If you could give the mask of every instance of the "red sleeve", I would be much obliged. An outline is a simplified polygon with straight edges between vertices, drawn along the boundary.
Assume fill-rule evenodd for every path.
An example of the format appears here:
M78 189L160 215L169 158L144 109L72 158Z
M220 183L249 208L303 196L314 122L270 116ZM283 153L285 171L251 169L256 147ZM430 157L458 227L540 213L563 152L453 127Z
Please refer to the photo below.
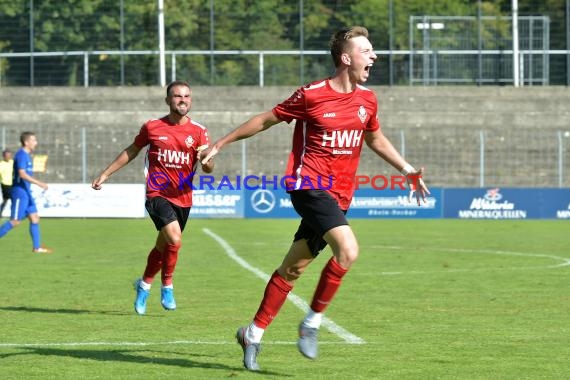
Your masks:
M289 123L294 119L305 119L306 113L306 103L305 90L301 87L292 95L286 100L274 107L272 111L275 116L281 120L285 121Z
M367 125L365 130L368 132L373 132L378 130L379 128L380 130L380 124L377 113L372 117L371 117Z
M148 131L147 123L145 123L141 128L138 135L134 138L134 143L137 147L142 148L149 144Z
M210 140L208 132L206 128L205 127L202 131L202 132L200 135L200 139L198 147L199 146L208 145L209 147L210 143Z
M372 98L369 100L372 102L373 108L373 114L371 118L369 120L366 126L365 130L368 132L374 132L380 129L380 124L378 114L378 103L376 95L372 92Z

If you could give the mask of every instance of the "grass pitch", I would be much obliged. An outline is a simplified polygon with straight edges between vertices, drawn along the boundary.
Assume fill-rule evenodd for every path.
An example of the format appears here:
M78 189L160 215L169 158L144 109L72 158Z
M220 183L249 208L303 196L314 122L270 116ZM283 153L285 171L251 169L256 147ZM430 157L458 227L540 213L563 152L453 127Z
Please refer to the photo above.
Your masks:
M279 265L299 221L293 220L191 220L186 231L175 278L176 312L166 312L161 308L158 282L152 289L146 316L137 316L133 310L132 280L140 276L156 234L150 220L66 219L42 219L43 241L57 251L50 255L33 255L26 222L0 240L0 253L2 260L2 289L0 293L0 379L125 379L182 378L201 379L230 378L415 379L557 379L570 378L570 287L570 255L569 224L563 221L351 220L361 246L361 254L326 314L336 329L321 329L320 359L311 362L296 352L296 328L304 313L294 302L288 302L266 333L259 358L262 373L249 373L241 366L242 353L234 338L236 328L249 322L256 311L265 286L263 274L269 275ZM326 249L298 282L293 294L309 303L321 269L331 252ZM365 343L355 344L354 336Z

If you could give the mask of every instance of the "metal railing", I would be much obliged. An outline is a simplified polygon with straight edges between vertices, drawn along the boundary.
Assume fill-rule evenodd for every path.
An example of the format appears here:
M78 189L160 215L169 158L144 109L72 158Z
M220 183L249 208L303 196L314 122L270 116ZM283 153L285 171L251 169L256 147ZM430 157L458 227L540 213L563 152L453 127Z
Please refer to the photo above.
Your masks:
M453 84L511 84L515 81L512 75L512 50L430 50L421 50L377 51L379 70L375 68L368 84L373 85L384 84L388 76L386 61L395 62L396 66L395 84L424 85ZM36 70L30 70L29 85L80 85L84 87L106 85L157 85L144 80L127 83L124 75L129 69L136 70L133 66L137 60L129 61L129 58L158 58L160 52L151 50L129 51L102 50L96 51L42 52L28 53L0 53L0 86L10 86L10 72L3 69L3 58L11 66L17 66L18 60L24 59L29 60L36 66ZM166 51L169 81L193 75L187 72L181 73L188 68L186 63L180 62L183 58L191 56L215 56L230 59L248 56L256 56L256 65L251 67L244 63L245 69L252 71L253 83L245 84L263 86L270 84L289 85L303 84L302 68L289 68L296 73L294 83L282 83L280 77L284 73L272 70L272 63L267 61L267 57L272 56L305 57L305 65L310 64L309 58L320 61L322 68L318 71L312 73L312 79L330 75L329 51L313 50L309 51L291 50L221 50L217 51L199 50L181 50L179 51ZM545 63L559 56L563 59L568 54L567 50L523 50L519 50L521 66L519 82L524 85L548 85L549 64ZM73 65L81 67L75 84L68 81L64 74L42 62L55 57L64 57L73 59ZM99 77L102 70L112 71L118 74L115 83L100 83L93 79ZM487 63L495 66L494 70L479 75L473 68L478 66L479 62ZM532 68L538 59L532 57L539 57L543 70L538 76ZM115 62L102 68L100 64L101 60L111 60L110 57L116 57ZM413 65L416 59L428 62L426 71L424 65ZM193 81L196 85L212 84ZM62 78L49 82L49 78L58 77ZM158 63L155 71L158 79ZM214 78L216 73L212 72L209 76Z
M570 187L570 130L548 131L537 129L499 130L475 130L439 127L419 132L411 129L393 130L385 132L402 154L413 162L426 166L428 183L432 186L451 187L486 187L490 186L515 187ZM131 143L137 129L118 129L111 124L94 128L58 124L57 129L47 123L35 129L39 141L38 154L47 154L49 158L46 173L39 174L48 182L61 183L87 183L123 149ZM270 129L253 139L243 140L239 143L228 146L217 161L214 176L261 175L283 175L290 149L292 129L284 126ZM368 149L364 149L358 173L369 176L398 174ZM121 183L144 183L143 169L144 163L142 153L137 159L114 176L113 181ZM2 148L8 147L14 150L20 134L26 127L15 125L0 127L0 143ZM220 130L216 126L216 134L222 135L230 130L232 126L227 126Z
M550 18L545 16L518 16L518 39L514 39L510 32L512 25L512 17L468 16L423 16L409 16L409 45L412 50L409 59L409 75L411 83L419 83L425 85L441 83L471 83L475 77L478 84L493 83L513 83L518 72L518 83L530 85L536 84L547 85L549 81L549 71L550 65L548 52L550 45ZM493 34L494 38L483 38L483 34ZM518 63L518 70L513 71L513 65ZM466 60L467 53L475 59ZM517 54L515 61L513 54Z

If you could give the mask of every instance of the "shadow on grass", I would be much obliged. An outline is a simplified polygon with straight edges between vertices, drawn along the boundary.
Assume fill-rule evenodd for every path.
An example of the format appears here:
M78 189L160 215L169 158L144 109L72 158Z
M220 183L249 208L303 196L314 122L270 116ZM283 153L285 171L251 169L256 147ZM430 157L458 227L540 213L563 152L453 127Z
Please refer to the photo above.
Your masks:
M181 359L177 358L173 359L155 356L151 357L141 355L137 355L135 350L84 350L35 347L14 347L12 348L26 350L20 353L4 354L0 354L0 358L6 358L12 356L30 355L57 356L69 358L87 359L104 362L119 362L143 364L174 366L185 368L197 368L238 372L247 371L242 367L228 366L223 364L211 363L188 359ZM264 375L268 375L284 377L291 377L290 375L269 371L260 371L255 374ZM201 357L205 357L208 355L197 355L191 354L188 356Z
M66 314L93 314L116 315L135 315L134 311L132 312L114 311L96 310L98 311L79 309L57 308L45 308L25 306L6 306L4 307L0 307L0 310L8 311L25 312L31 313Z

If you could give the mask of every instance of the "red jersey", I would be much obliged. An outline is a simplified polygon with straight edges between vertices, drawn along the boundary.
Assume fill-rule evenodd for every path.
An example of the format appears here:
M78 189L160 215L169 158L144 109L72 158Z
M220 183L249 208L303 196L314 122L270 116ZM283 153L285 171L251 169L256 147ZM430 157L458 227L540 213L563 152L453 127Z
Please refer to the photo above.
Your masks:
M350 206L355 186L355 177L359 162L365 131L375 131L380 128L377 116L378 103L374 92L359 84L351 93L339 93L331 89L328 78L299 88L291 97L274 108L273 112L276 117L289 123L296 118L292 147L285 175L287 190L324 189L336 199L341 209L346 210Z
M148 145L145 162L145 168L147 187L146 194L148 198L160 196L181 207L190 207L192 203L192 181L195 176L196 169L198 162L197 157L198 153L197 148L203 145L209 145L209 140L207 129L198 123L189 119L184 125L177 125L169 122L168 115L160 119L149 120L143 125L134 140L134 144L141 149Z

